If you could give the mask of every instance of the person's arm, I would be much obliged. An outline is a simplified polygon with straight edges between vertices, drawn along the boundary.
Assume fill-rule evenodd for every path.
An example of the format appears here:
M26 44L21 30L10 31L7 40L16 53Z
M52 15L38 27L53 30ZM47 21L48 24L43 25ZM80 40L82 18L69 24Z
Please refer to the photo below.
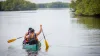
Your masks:
M28 32L27 32L24 37L26 40L28 33Z
M37 36L42 32L42 25L40 25L40 29L39 32L36 33L36 37Z

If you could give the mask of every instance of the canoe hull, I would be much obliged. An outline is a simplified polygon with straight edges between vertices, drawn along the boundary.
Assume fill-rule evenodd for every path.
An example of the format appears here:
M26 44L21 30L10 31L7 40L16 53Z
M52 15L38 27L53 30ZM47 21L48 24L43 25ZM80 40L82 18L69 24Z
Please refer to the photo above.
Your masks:
M28 45L30 44L23 44L23 49L34 51L36 51L40 50L41 46L41 43L39 41L38 44Z

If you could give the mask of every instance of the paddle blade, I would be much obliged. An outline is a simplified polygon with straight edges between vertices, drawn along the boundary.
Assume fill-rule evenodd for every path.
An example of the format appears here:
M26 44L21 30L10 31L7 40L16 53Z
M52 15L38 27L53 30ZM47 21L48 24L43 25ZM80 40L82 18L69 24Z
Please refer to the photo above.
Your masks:
M6 42L10 43L15 41L17 39L14 38L14 39L9 40Z
M45 39L45 43L46 47L45 50L48 51L49 46L47 41Z

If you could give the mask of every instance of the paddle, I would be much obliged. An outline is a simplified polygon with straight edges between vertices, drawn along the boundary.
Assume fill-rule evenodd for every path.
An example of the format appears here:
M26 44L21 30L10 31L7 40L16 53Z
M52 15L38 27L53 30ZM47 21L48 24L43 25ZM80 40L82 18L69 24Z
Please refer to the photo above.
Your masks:
M21 37L17 38L14 38L7 41L9 43L13 42L18 39L23 38Z
M46 49L45 50L47 51L49 47L49 46L44 34L43 30L42 28L42 32L44 37Z

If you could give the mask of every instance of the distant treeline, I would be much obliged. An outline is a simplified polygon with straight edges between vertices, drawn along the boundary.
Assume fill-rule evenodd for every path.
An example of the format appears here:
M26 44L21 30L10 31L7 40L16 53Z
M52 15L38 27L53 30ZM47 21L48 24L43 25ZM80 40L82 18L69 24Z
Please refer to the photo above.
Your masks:
M41 4L32 3L28 1L24 0L8 0L4 1L1 1L0 4L0 11L13 11L26 10L35 10L39 8L65 8L69 7L69 4L68 3L58 2L47 3Z
M72 0L70 5L71 9L73 9L74 10L76 15L90 16L100 16L100 0L74 0L76 1Z
M40 8L68 8L69 7L69 3L59 2L53 2L51 3L47 3L37 4L37 7Z
M36 4L34 3L28 2L30 1L20 0L8 0L0 2L0 11L12 11L16 10L14 11L21 10L33 10L37 9Z

